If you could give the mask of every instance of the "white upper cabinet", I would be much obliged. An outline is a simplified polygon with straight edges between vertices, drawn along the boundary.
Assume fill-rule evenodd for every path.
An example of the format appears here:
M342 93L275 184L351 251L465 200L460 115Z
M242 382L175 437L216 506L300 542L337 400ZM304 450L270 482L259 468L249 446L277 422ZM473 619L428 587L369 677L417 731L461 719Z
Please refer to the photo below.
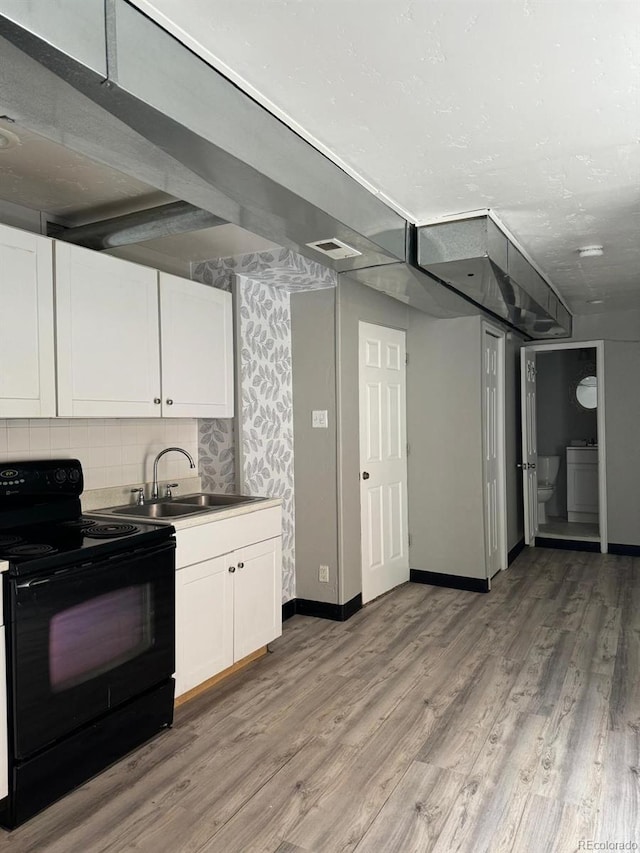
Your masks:
M55 416L55 378L52 269L52 241L44 237L1 225L0 226L0 417L10 418L51 417Z
M61 242L55 242L58 379L58 415L64 417L233 417L233 344L231 294L165 273L140 265Z
M162 369L162 408L164 417L232 418L234 410L233 387L233 354L232 299L230 293L208 286L160 272L160 302Z
M161 408L157 275L156 270L58 241L55 248L56 282L58 398L58 415L64 417L125 417L160 416Z

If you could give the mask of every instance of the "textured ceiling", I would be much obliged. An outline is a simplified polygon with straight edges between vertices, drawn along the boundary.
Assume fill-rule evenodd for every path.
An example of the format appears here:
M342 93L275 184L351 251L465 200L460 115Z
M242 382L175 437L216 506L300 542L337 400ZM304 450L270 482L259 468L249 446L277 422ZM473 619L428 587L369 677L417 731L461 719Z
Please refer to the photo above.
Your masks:
M640 306L639 238L640 232L640 2L634 0L330 0L184 0L133 0L138 6L416 224L476 209L492 208L578 313ZM604 245L604 257L580 262L576 249L593 243ZM607 300L596 308L584 303L593 297Z

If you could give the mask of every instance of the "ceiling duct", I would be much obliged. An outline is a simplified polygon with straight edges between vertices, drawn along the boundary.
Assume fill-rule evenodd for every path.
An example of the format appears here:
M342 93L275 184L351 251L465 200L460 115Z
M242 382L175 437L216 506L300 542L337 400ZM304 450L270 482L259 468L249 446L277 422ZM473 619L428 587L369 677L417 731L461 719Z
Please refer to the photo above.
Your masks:
M569 337L573 328L571 315L548 284L487 213L476 217L422 226L417 229L417 265L483 309L504 320L533 339Z
M277 244L292 249L338 270L404 260L406 220L149 18L123 0L0 0L0 36L7 40L0 47L0 77L4 83L0 99L2 110L31 130L103 162ZM355 250L353 257L330 258L309 247L309 242L333 237Z
M76 227L68 228L49 225L49 235L61 240L95 250L104 250L143 242L172 235L189 232L224 224L225 220L185 202L179 201Z

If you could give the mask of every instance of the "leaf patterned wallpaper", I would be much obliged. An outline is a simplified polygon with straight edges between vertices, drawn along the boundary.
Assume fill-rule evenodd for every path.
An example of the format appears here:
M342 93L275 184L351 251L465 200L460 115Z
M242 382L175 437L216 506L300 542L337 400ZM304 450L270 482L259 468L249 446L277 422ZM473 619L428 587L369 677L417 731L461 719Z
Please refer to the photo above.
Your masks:
M337 286L337 273L286 249L275 251L207 261L192 265L192 278L222 289L236 291L236 309L239 313L239 331L236 352L239 389L236 420L200 420L199 425L199 461L203 487L208 490L231 492L237 489L249 494L283 498L283 603L295 597L295 507L290 292Z

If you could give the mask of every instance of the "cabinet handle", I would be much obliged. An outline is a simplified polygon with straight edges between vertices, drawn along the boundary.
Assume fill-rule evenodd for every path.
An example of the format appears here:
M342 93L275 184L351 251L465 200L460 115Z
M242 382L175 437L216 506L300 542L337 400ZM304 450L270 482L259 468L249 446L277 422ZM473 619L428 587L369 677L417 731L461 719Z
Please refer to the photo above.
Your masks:
M228 569L228 570L230 573L234 573L236 571L236 567L234 566L230 566Z
M173 405L173 399L169 398L166 401L167 405Z
M153 401L155 403L153 404L160 405L161 403L161 398L157 397L155 397Z
M237 566L240 570L241 569L244 567L244 563L242 562L238 562Z

